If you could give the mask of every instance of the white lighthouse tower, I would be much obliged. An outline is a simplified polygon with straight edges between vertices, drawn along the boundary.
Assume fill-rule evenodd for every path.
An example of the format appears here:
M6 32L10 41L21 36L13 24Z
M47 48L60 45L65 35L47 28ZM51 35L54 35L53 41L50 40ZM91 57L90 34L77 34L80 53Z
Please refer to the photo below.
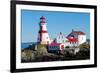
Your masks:
M46 24L46 20L44 16L42 16L41 18L40 16L39 28L40 26L39 35L39 40L40 44L49 44L50 43L50 39L48 33L46 26L47 22Z

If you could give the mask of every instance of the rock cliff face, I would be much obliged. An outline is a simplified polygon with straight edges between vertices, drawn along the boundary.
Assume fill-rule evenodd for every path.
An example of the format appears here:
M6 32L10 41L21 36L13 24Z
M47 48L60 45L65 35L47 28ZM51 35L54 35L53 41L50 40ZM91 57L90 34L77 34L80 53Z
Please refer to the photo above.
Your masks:
M36 47L30 47L26 49L23 49L21 53L21 58L22 62L35 61L38 59L43 57L46 56L50 55L47 50L46 45L39 45L41 44L37 45L37 48L36 50L33 49L36 48Z
M21 52L21 57L22 61L31 61L35 59L35 55L33 50L25 50Z
M24 62L39 62L52 61L56 61L71 60L80 60L89 59L90 57L90 49L87 49L83 48L82 50L82 48L77 52L74 54L73 49L71 49L65 48L65 50L57 52L52 51L54 52L48 52L48 49L46 45L41 45L39 44L35 47L31 46L33 47L29 47L27 48L22 50L21 53L21 60L22 64Z

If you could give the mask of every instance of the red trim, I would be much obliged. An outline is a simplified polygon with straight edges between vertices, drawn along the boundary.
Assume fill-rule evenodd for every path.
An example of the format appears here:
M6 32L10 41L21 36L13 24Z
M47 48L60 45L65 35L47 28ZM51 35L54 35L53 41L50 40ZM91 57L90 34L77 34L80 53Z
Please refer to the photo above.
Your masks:
M40 43L42 40L42 35L41 31L43 28L44 27L40 26L40 32L39 30L40 36Z
M47 23L44 21L40 21L40 25L42 23Z
M68 38L68 39L70 43L73 42L71 43L78 42L78 39L76 38L70 39L72 38Z
M42 33L40 33L40 43L42 40Z
M42 26L41 25L39 33L48 33L45 29L44 31Z
M44 30L40 30L39 33L48 33L48 32Z
M40 43L42 41L43 33L48 33L45 29L44 31L42 25L40 28L39 34L40 32Z

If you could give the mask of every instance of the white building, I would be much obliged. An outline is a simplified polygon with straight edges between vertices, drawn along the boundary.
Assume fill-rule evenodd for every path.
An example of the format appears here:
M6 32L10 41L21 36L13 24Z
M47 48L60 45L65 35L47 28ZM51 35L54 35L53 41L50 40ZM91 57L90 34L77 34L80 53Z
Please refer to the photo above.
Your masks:
M65 36L60 32L57 36L56 41L58 43L66 43L67 40Z
M72 31L67 37L68 41L69 39L70 45L75 46L73 45L78 46L79 46L79 45L84 43L85 41L86 43L86 34L84 32L80 31L76 31L72 30Z
M66 42L68 42L68 39L60 32L57 36L56 41L57 43L61 43L65 45L66 46L70 44Z
M78 37L78 41L79 43L77 44L81 44L85 42L86 42L86 35L84 34L79 34Z

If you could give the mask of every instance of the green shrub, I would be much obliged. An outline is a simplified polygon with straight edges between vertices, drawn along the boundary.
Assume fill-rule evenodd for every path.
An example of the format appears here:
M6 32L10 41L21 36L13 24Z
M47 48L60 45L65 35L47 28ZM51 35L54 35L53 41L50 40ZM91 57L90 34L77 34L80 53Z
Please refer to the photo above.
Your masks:
M67 48L71 48L68 46L64 47Z

